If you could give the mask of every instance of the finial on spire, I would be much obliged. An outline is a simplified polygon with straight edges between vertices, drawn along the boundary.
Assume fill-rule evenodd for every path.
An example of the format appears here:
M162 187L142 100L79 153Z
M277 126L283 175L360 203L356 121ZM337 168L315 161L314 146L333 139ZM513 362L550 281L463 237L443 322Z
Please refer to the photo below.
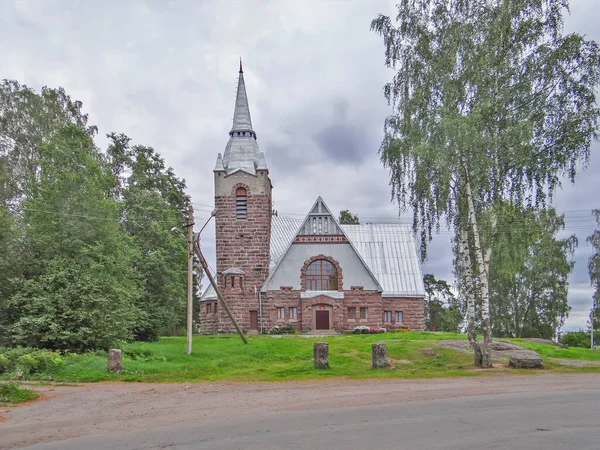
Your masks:
M242 60L240 56L240 64L239 73L243 73L242 64Z

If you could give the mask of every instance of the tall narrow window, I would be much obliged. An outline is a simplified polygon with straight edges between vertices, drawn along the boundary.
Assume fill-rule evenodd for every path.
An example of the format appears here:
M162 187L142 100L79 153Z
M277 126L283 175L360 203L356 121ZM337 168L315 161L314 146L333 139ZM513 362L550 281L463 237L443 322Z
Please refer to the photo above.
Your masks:
M289 315L291 320L297 320L297 307L290 307L289 310Z
M236 219L247 219L247 193L245 188L239 187L236 191Z
M285 308L283 307L277 307L277 319L285 319Z
M403 312L401 311L396 311L395 314L395 322L398 323L402 323L403 321Z
M360 319L368 319L368 307L360 307Z
M356 318L356 307L348 307L348 319L355 320Z
M392 312L390 311L384 311L384 322L391 322L392 320Z

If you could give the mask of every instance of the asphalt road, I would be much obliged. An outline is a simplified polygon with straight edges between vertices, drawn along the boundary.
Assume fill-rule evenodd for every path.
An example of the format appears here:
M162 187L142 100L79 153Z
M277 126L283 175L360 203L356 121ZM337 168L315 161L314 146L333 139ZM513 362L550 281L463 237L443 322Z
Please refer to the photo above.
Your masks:
M79 438L27 447L31 449L92 450L125 449L209 449L214 450L237 449L252 450L283 449L287 450L304 449L527 449L600 449L600 383L599 390L508 394L396 403L382 405L239 415L228 420L204 421L189 425L178 425L131 432ZM281 397L282 402L294 401Z

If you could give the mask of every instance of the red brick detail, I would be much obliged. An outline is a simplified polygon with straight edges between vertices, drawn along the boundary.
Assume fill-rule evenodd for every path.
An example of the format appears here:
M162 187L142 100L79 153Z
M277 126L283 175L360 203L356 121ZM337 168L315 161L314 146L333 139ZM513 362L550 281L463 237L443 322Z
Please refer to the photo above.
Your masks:
M384 297L382 300L383 311L392 311L392 319L391 328L397 328L406 327L412 330L424 330L424 298L398 298ZM396 323L395 318L395 311L402 311L403 315L403 323ZM389 327L390 323L382 325Z
M231 195L236 196L238 187L239 188L242 188L246 190L246 195L249 196L251 195L251 191L249 186L243 183L238 183L232 187Z
M313 262L319 260L327 260L335 266L337 272L338 284L338 291L343 291L343 272L341 267L339 263L331 257L320 254L310 258L306 261L301 269L301 291L306 291L306 271L309 265Z
M342 244L349 243L345 236L341 236L335 235L336 236L320 235L301 235L296 237L294 243L299 244L325 243L332 244Z
M289 291L293 290L293 287L291 286L280 286L280 290L285 291Z
M233 185L230 195L215 196L215 206L217 213L215 222L216 232L216 273L217 282L230 309L243 331L250 329L250 310L259 311L259 299L256 291L262 287L268 275L270 256L271 214L271 194L253 194L249 186L243 183ZM236 219L236 197L235 192L238 187L247 189L247 219ZM219 308L217 330L210 332L235 332L234 326L222 308ZM226 281L222 271L235 267L244 271L244 275L235 275L235 284L233 288L225 282L230 280L230 275Z
M356 290L364 290L364 286L351 286L351 290L355 291Z
M199 327L200 333L205 334L215 334L218 330L218 323L219 315L218 313L220 308L217 301L212 300L210 301L206 301L201 303L199 315ZM208 312L208 304L210 304L210 308L211 312Z

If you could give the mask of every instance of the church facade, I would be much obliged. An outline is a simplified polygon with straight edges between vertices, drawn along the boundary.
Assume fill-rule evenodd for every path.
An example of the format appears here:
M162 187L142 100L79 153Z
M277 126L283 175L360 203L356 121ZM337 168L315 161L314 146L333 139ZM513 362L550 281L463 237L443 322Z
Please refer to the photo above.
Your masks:
M357 326L423 329L425 291L413 233L409 226L401 224L377 224L341 225L322 198L318 197L303 220L273 214L272 207L273 188L265 158L257 143L257 137L252 125L241 63L233 123L223 155L219 154L214 168L217 283L232 313L245 332L265 332L277 325L284 326L291 324L300 332L324 333L350 332ZM214 290L210 287L202 294L199 331L206 334L233 332L234 328L218 301Z

